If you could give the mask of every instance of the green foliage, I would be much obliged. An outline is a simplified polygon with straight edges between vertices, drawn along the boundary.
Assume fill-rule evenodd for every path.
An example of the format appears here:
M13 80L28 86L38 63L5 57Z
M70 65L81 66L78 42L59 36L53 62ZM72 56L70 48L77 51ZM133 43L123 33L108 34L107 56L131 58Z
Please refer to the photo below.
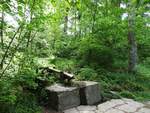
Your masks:
M14 74L13 77L7 77L0 79L0 100L0 105L1 105L0 109L1 113L37 113L41 113L41 108L39 107L37 99L35 94L34 93L38 87L39 84L35 81L37 77L36 71L35 68L36 67L34 62L33 61L32 55L28 55L24 56L25 57L18 59L22 61L19 65L20 65L18 72L19 73ZM26 62L23 61L25 60Z
M149 93L148 92L150 91L149 87L150 77L146 75L142 75L139 73L135 75L133 74L114 72L110 72L106 70L102 69L95 70L87 68L83 68L81 72L79 74L77 79L82 80L91 80L98 81L101 85L104 91L113 91L118 92L118 94L124 97L132 98L134 99L141 100L148 97ZM142 92L146 92L142 95L141 94ZM136 97L135 95L136 93Z
M78 47L78 45L77 40L73 39L66 39L68 40L65 39L60 42L56 42L56 46L57 44L56 48L56 52L54 54L59 57L64 58L68 58L68 59L76 56L77 54L76 50ZM73 38L71 37L61 37L64 38Z
M136 98L136 100L141 101L145 101L149 100L150 96L150 95L149 91L144 91L142 92L133 92L133 94Z
M16 94L17 92L16 88L12 87L11 81L8 79L1 79L0 82L0 107L1 105L0 110L2 113L11 113L14 108L14 104L16 103L17 98Z
M24 94L19 95L17 101L15 111L15 113L28 113L26 112L31 113L41 113L41 107L39 107L39 105L37 103L37 99L36 99L34 94L26 93L22 93Z
M24 85L25 85L23 81L23 84L21 83L22 79L22 76L18 82L18 78L9 78L2 81L0 81L0 87L1 85L0 90L1 90L0 95L0 105L1 105L0 109L1 113L28 113L26 112L31 113L39 113L41 112L41 108L38 105L37 100L34 94L28 92L28 90L25 90L23 85ZM28 83L28 87L31 88L31 87ZM30 84L34 82L30 80L31 83ZM26 86L27 88L27 83ZM8 81L5 81L6 80ZM29 84L29 81L28 82Z
M92 65L96 66L98 65L105 68L111 68L111 66L113 62L113 51L108 47L103 46L98 44L99 42L98 40L90 39L93 37L90 37L84 40L85 39L83 39L80 46L82 47L80 48L79 49L79 58L82 58L83 61L81 62L85 65Z
M139 100L150 99L150 80L150 45L149 47L150 41L149 16L145 14L149 11L149 0L144 0L140 2L136 0L131 1L127 0L69 0L31 0L27 1L21 0L0 0L0 11L4 14L1 19L0 54L0 112L5 113L40 113L41 108L38 102L40 101L42 105L46 102L47 96L44 88L46 85L50 85L56 82L60 82L52 75L45 75L36 73L37 68L43 66L53 66L64 71L76 74L75 78L79 80L91 80L99 82L105 92L115 91L118 94L124 97L133 98ZM130 45L128 35L130 28L135 36L135 42L137 43L138 57L138 65L136 66L137 70L135 73L128 73L129 53ZM129 27L129 16L132 16L133 24L133 29ZM121 15L125 14L129 15L126 17ZM133 16L129 14L134 12ZM107 95L111 98L109 93Z
M124 97L129 98L135 99L136 98L134 94L130 92L126 91L124 91L119 94Z
M80 80L96 80L94 79L98 76L97 75L96 71L91 68L85 67L86 68L81 68L78 74L77 79Z
M36 89L38 85L39 84L35 83L36 76L35 76L33 72L30 71L32 70L22 70L25 72L19 73L21 74L17 76L16 79L16 83L18 83L20 85L22 86L20 87L32 89Z
M139 64L137 67L137 73L140 73L138 74L143 75L149 77L150 76L150 72L149 67L150 65L148 65L149 63L147 58L147 63L146 61L147 65L145 64L146 65Z
M65 58L57 58L51 61L51 63L55 65L55 67L64 71L70 72L74 72L76 70L74 70L76 67L76 60L73 60Z

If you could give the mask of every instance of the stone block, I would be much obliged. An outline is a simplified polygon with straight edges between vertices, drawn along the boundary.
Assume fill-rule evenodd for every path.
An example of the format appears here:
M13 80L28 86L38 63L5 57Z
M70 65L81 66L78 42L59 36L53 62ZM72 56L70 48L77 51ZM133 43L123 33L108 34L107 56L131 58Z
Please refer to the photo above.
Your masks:
M60 84L56 84L49 87L46 87L47 92L48 96L48 105L54 109L58 111L62 111L70 108L75 107L79 105L80 105L80 101L79 90L77 87L67 87Z
M80 100L82 105L92 105L97 103L101 101L101 97L100 92L101 94L99 84L97 82L87 81L73 81L73 84L78 87L79 87L80 91L79 89L80 95Z

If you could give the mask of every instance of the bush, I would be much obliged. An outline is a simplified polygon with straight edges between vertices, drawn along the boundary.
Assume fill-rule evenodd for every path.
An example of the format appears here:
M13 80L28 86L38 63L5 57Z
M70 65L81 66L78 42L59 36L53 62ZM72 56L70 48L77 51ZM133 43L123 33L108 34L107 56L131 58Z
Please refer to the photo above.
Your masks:
M134 94L128 91L124 91L119 94L124 97L129 98L135 99L136 98Z
M36 96L28 91L23 90L22 83L20 86L20 80L18 83L18 78L16 81L15 78L5 78L5 80L0 80L0 110L1 113L40 113L41 109L38 104L36 98ZM28 86L31 88L31 85ZM27 84L26 85L27 87Z
M1 113L12 113L14 109L14 106L16 102L17 98L16 93L17 95L17 89L18 88L14 87L13 88L12 81L7 78L8 79L4 78L6 79L1 79L0 82L0 109Z
M54 53L57 57L66 58L71 58L77 56L77 51L76 51L78 47L78 44L76 40L75 42L75 39L70 38L72 37L68 37L67 40L64 41L66 42L61 41L61 43L60 41L58 45L57 43L56 52ZM65 38L66 38L65 36L64 40Z
M18 95L17 103L16 104L15 113L41 113L41 109L42 111L41 106L40 108L37 102L37 100L34 94L30 93L23 93L20 95Z
M95 40L93 39L88 38L84 40L83 39L80 45L81 47L79 49L79 56L78 60L80 57L80 60L83 60L83 65L88 65L94 67L96 66L99 67L97 66L102 67L108 69L110 69L112 67L113 61L113 52L111 48L104 46L100 45L96 39Z
M54 59L54 60L50 62L53 63L56 67L57 68L64 71L70 72L74 72L76 67L76 60L72 59L66 59L68 58L61 59L63 58L56 58L58 59Z
M34 92L35 92L38 86L38 85L35 81L37 75L34 69L35 68L34 65L31 59L31 63L30 64L26 63L20 67L17 74L15 74L11 77L9 77L5 76L5 77L0 79L0 112L3 113L40 113L41 110L36 99L36 96Z
M78 74L77 79L80 80L96 80L95 77L96 79L97 75L96 71L91 68L85 67L86 68L81 68Z
M150 69L149 71L150 66L149 65L145 65L139 64L137 67L137 72L139 75L143 75L149 77L150 77ZM148 63L148 62L147 61L147 63Z

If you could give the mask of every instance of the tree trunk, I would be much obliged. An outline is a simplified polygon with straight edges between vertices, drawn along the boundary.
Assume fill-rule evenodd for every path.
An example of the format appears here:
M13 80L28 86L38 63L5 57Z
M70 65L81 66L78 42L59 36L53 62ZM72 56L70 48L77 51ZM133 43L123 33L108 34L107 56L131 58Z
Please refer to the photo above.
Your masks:
M67 25L68 21L68 16L66 15L64 19L65 19L64 26L64 33L66 33L67 35L67 31L68 23Z
M67 7L66 10L66 14L64 18L64 33L67 34L68 26L68 13L69 9Z
M137 46L135 37L134 24L134 11L130 11L132 12L127 16L129 16L128 19L128 36L129 50L129 55L128 68L128 72L135 72L136 71L137 59Z
M4 28L4 11L2 6L2 10L1 17L2 15L1 20L1 35L0 33L1 37L1 46L3 52L4 47L3 34L4 30L3 32ZM0 63L0 69L3 69L3 63L4 62Z
M1 35L0 33L1 39L1 44L0 42L1 46L3 52L4 50L4 42L3 38L4 28L4 10L2 5L1 19ZM3 68L3 63L4 62L0 63L0 70L4 69Z

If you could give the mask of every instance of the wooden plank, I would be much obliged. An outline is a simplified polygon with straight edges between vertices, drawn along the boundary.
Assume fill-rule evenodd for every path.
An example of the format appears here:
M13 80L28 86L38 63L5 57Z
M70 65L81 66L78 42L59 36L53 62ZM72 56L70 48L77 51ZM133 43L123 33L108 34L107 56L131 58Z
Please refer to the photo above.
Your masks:
M49 73L58 73L60 77L60 79L64 80L67 79L69 81L74 78L74 75L66 72L64 72L60 70L56 69L52 67L40 67L39 69L43 71L44 72L45 71Z

